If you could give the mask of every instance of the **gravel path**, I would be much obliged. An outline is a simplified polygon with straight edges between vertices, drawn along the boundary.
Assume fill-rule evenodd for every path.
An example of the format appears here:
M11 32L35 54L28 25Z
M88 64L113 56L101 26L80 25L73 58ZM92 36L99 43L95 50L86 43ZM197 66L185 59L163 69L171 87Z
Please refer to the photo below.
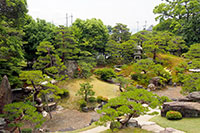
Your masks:
M166 96L170 98L183 98L184 96L180 93L181 89L181 87L179 86L175 87L169 86L166 87L168 88L156 91L153 92L157 94L160 96Z
M66 110L52 112L53 117L52 119L48 119L43 125L44 125L42 128L50 130L51 132L60 131L71 131L76 129L80 129L83 128L91 122L91 119L96 119L100 117L100 115L95 112L87 112L89 113L80 112L76 110L70 110L66 109Z

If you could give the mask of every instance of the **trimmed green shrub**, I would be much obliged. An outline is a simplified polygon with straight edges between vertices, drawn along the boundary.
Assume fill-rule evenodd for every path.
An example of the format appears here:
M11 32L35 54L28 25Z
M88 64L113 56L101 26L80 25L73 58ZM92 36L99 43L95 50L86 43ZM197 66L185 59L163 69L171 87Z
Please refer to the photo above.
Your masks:
M136 74L132 74L131 77L133 80L137 81L142 77L141 74L135 73Z
M108 102L108 98L100 96L97 96L97 102L99 103L104 102Z
M116 74L113 69L109 68L105 68L101 69L96 69L94 72L94 74L98 75L98 77L99 75L101 79L105 81L107 81L107 80L112 78L116 78Z
M166 102L170 102L173 101L166 96L163 96L159 98L159 101L162 103Z
M97 101L95 97L89 97L88 100L90 103L93 103Z
M84 100L80 100L79 103L81 110L82 108L87 106L87 102Z
M169 120L178 120L182 119L182 114L180 112L176 111L168 111L166 114L166 118Z
M65 89L62 90L64 90L63 94L59 94L59 95L61 98L65 98L69 96L69 91Z
M30 128L25 128L21 130L21 133L32 133L32 129Z

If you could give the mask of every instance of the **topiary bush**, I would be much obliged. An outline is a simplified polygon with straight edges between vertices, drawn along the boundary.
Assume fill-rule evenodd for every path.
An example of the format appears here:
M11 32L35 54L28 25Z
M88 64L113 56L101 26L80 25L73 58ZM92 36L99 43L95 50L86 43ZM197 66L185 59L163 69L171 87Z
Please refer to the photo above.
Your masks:
M25 128L21 130L21 133L32 133L32 129L30 128Z
M180 112L176 111L168 111L166 114L166 118L169 120L178 120L182 119L182 114Z
M89 97L88 100L90 103L93 103L97 101L95 97Z
M107 81L112 78L116 78L116 74L113 69L109 68L105 68L101 69L97 69L94 71L94 75L95 74L97 75L101 77L99 78L105 81Z

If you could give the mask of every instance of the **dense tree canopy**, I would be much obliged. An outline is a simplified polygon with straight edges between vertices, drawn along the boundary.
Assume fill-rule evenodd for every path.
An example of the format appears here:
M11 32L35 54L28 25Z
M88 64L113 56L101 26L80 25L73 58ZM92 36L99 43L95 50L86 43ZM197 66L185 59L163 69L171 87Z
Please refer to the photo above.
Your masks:
M27 14L26 13L28 12L27 5L27 1L25 0L1 0L0 3L0 21L5 20L3 21L9 22L7 23L11 26L18 26L16 27L22 26L22 25L24 22Z
M36 21L31 18L28 18L30 19L26 21L31 21L25 25L23 30L25 34L25 37L24 35L23 40L27 42L26 46L25 44L24 47L25 53L25 57L27 61L31 61L36 60L38 56L36 55L37 47L42 41L46 41L53 42L54 38L54 33L55 26L49 23L44 20L37 19Z
M161 27L158 29L165 30L169 30L177 34L182 35L187 43L190 44L196 43L200 42L200 30L199 26L200 16L200 1L198 0L165 0L165 3L162 3L155 7L154 9L154 13L159 15L158 16L156 19L159 19L161 23L159 27Z

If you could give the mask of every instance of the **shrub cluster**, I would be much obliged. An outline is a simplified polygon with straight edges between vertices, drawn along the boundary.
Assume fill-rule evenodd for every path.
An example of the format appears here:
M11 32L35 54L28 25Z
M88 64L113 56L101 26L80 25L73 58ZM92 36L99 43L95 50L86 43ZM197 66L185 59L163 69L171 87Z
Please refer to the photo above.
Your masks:
M82 108L87 106L87 102L86 101L82 99L82 100L79 101L80 108L82 109Z
M88 100L90 103L93 103L97 101L95 97L89 97Z
M166 115L166 118L170 120L178 120L182 119L182 114L180 112L176 111L168 111Z
M112 78L116 78L116 74L113 69L109 68L105 68L101 69L97 69L93 72L97 75L101 77L99 78L105 81L107 81L107 80Z

